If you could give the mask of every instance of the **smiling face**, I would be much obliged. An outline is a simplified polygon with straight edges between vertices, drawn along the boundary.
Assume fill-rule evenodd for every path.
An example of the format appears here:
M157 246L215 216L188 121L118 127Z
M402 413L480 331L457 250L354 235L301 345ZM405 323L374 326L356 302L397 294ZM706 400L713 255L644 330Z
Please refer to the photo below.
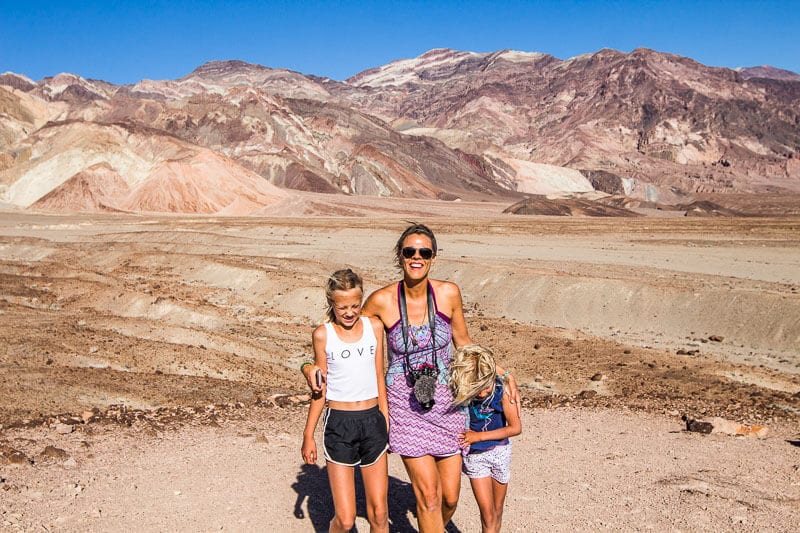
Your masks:
M354 288L346 290L333 290L331 307L334 315L335 322L343 327L349 328L354 326L360 317L363 295L361 288Z
M434 246L431 238L425 235L417 234L410 234L402 242L401 250L408 248L414 249L413 255L407 258L405 254L401 253L398 259L403 269L404 276L410 280L419 280L423 279L427 276L435 258L435 255L426 259L422 255L428 255L421 251L423 249L434 250Z

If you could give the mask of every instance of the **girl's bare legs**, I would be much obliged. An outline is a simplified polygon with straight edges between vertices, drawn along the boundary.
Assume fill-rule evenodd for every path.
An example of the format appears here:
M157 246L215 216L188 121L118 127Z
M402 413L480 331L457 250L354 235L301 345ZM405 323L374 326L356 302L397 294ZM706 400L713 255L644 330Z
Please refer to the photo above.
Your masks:
M492 478L492 483L496 517L497 515L497 531L499 532L501 528L504 508L504 502L507 493L508 485L500 482Z
M361 468L361 473L364 485L366 495L367 515L370 526L371 533L386 533L389 531L388 522L388 506L387 502L388 490L388 468L387 453L384 453L378 461L372 465Z
M332 533L346 533L350 531L354 525L356 514L356 506L354 472L354 467L341 465L330 462L327 462L327 471L333 499L335 511L334 518L330 521L329 530Z
M416 499L418 523L420 533L441 533L453 515L457 505L460 489L461 467L461 455L456 455L445 458L436 458L432 456L412 457L403 457L403 461L412 483Z
M482 478L471 478L470 483L480 511L482 527L482 533L496 533L500 531L504 502L507 491L507 484L502 484L490 477Z

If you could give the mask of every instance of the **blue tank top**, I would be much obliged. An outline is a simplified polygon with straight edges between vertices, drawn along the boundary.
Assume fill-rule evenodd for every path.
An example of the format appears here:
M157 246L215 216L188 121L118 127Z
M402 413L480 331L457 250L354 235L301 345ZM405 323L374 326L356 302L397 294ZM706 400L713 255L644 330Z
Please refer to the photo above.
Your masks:
M506 426L506 421L503 410L502 403L502 398L504 389L502 381L498 378L495 383L494 392L485 398L473 400L468 407L470 419L470 430L478 432L484 432L502 428ZM469 453L483 452L491 449L499 445L508 443L508 438L500 440L493 440L477 442L471 445Z

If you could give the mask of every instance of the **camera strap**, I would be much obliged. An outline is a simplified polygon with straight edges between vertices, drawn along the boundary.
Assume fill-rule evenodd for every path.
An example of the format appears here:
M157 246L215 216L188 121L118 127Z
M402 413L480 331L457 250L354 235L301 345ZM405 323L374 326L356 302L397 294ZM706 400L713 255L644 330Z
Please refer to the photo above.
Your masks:
M398 289L399 307L401 318L401 325L405 351L405 357L406 371L413 370L410 363L408 345L409 331L410 327L408 318L406 298L404 287L404 283L401 279ZM430 282L427 282L426 290L428 318L432 345L433 365L435 369L438 369L435 341L435 306L433 298L433 291Z

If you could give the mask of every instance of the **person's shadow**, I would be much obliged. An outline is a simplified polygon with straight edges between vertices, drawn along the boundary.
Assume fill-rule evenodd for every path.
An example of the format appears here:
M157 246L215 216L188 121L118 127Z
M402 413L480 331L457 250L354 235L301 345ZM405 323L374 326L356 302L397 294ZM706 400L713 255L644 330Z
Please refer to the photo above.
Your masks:
M303 464L292 488L298 494L294 506L294 517L299 520L309 519L315 531L327 531L330 521L333 517L333 502L327 476L327 470L316 465ZM416 515L416 501L411 484L389 475L388 495L389 521L390 531L401 533L412 533L417 531L409 519L409 513ZM366 503L360 470L356 468L356 515L366 519ZM458 533L459 529L450 523L447 528L448 533ZM306 503L308 518L303 508L304 500Z

